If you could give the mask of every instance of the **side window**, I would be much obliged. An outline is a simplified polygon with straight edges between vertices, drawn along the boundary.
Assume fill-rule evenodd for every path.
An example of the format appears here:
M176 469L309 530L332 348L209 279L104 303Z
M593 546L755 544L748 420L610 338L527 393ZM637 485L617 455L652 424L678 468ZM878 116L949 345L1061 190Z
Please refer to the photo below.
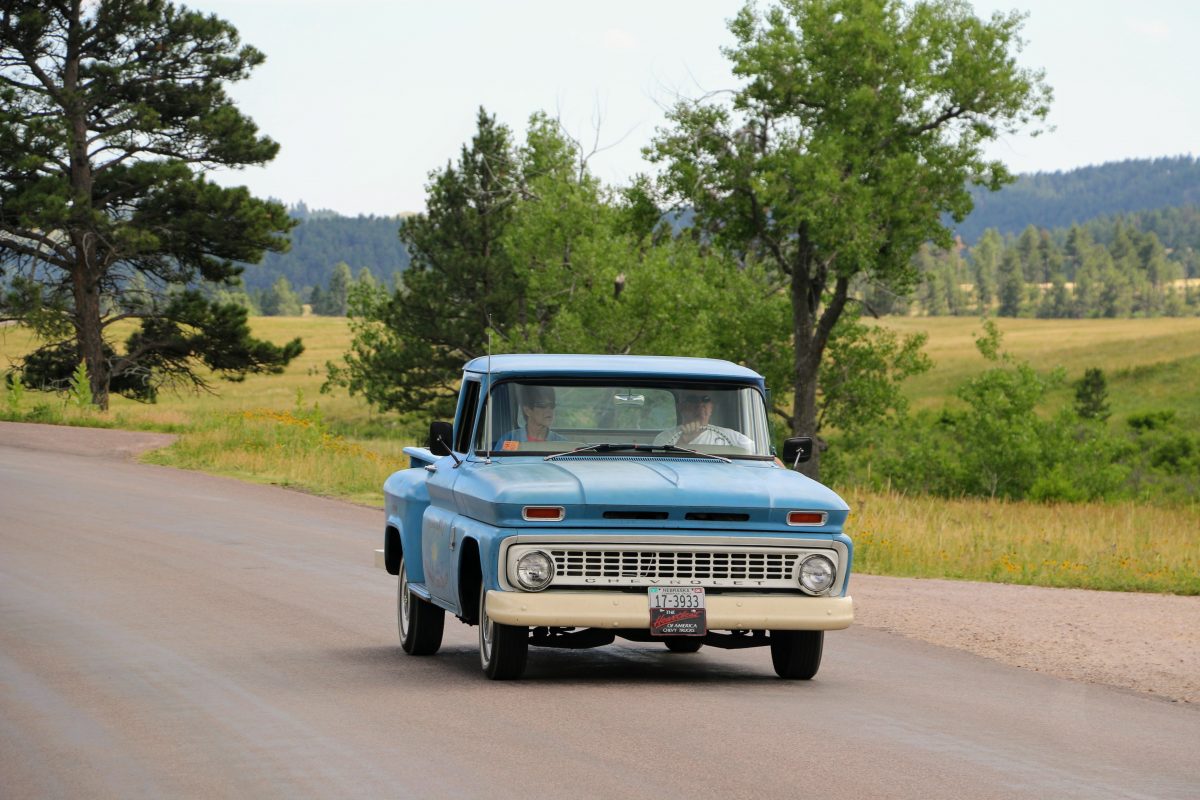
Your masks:
M465 386L465 395L462 402L459 415L456 421L454 448L455 452L467 452L470 448L471 434L479 399L480 389L480 381L468 381Z

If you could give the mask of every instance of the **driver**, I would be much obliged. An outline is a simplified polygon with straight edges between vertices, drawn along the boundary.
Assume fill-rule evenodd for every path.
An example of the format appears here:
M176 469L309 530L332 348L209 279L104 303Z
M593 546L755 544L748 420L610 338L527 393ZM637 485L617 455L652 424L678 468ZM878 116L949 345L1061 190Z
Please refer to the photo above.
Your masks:
M502 436L495 446L495 449L515 449L520 446L509 443L526 442L563 441L563 437L551 429L555 418L556 396L554 387L533 385L520 385L518 389L519 403L525 426L508 432Z
M703 445L716 445L737 447L752 453L755 444L750 438L735 430L710 424L714 406L712 395L705 390L688 390L676 392L676 415L681 424L663 431L654 439L654 444L659 445L667 444L680 446Z

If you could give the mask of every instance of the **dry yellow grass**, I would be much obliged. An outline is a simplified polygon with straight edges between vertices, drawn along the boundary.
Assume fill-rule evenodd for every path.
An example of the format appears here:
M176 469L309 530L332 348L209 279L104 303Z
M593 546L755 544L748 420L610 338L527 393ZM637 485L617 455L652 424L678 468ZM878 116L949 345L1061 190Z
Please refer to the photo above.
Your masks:
M182 435L175 446L146 456L152 462L296 488L373 505L382 505L381 485L390 472L408 465L401 448L416 442L418 435L411 421L375 412L360 398L351 398L343 389L320 395L326 361L339 359L351 343L345 318L306 317L298 318L251 318L253 335L278 343L301 336L306 350L279 375L251 375L239 383L210 379L216 394L164 391L153 405L112 395L108 412L62 412L62 398L29 390L23 402L25 413L40 404L51 406L62 422L140 429L145 428L178 432ZM12 326L0 328L0 366L31 350L35 342L27 330Z
M306 409L319 408L328 424L339 429L394 429L401 437L409 432L405 422L373 411L361 398L351 398L343 389L320 395L327 361L340 359L349 347L351 338L346 318L308 317L256 317L249 320L254 336L279 344L298 336L303 340L305 350L280 375L251 375L239 383L209 377L214 393L164 390L155 404L145 404L114 395L110 398L110 410L98 416L127 427L156 427L171 428L190 424L197 414L230 413L256 408L291 410L299 406ZM0 328L0 371L12 360L31 350L35 343L28 330L15 326ZM59 402L55 397L31 392L27 402ZM114 339L122 339L133 329L131 323L125 330L118 329Z
M1051 505L983 499L955 499L853 491L845 496L852 509L846 531L855 541L855 569L862 572L898 576L947 578L1114 590L1200 594L1200 507L1162 508L1131 503Z

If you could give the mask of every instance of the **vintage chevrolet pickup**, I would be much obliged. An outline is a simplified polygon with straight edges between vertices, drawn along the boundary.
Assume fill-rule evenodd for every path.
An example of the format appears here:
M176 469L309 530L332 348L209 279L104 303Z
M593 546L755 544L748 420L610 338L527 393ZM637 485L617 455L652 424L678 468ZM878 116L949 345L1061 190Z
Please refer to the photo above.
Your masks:
M812 679L821 664L824 631L848 628L854 615L847 587L853 548L843 529L849 508L836 493L791 469L811 454L810 438L786 439L781 463L771 448L763 377L726 361L688 358L564 355L499 355L466 364L454 422L433 422L427 448L405 448L413 465L386 480L384 545L375 561L398 579L398 626L402 648L411 655L434 654L441 646L445 611L477 627L482 669L490 679L518 679L525 670L529 646L588 649L622 639L661 643L672 652L691 653L706 645L723 648L769 646L775 673L789 679Z

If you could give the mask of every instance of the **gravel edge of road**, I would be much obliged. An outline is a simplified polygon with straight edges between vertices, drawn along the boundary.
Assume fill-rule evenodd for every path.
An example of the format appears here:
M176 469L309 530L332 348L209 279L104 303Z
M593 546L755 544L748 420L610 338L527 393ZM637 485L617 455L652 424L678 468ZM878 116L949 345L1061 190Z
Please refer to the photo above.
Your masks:
M856 573L850 578L855 607L855 624L898 634L936 645L962 650L1009 665L1077 681L1110 686L1182 704L1200 704L1200 597L1112 592L961 581L889 577ZM147 451L170 445L177 436L151 432L0 422L0 446L74 454L89 457L129 459Z
M850 584L855 603L855 623L979 655L1002 663L1063 678L1124 689L1178 703L1200 704L1200 597L1069 589L1022 585L854 574Z

